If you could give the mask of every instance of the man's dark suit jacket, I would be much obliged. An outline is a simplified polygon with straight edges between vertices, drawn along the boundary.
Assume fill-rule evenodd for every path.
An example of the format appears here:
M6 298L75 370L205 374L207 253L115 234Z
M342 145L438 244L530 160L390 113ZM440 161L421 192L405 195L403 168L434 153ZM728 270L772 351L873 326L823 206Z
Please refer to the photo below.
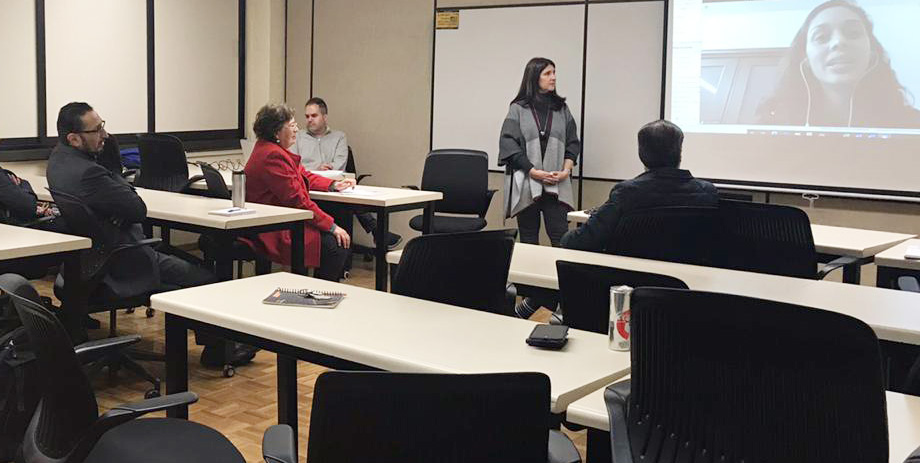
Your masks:
M616 184L610 193L608 201L598 208L584 225L568 232L562 238L561 245L566 248L598 252L603 251L615 230L620 217L624 214L634 210L658 207L677 206L718 206L718 191L710 182L694 178L689 171L676 168L658 168L646 172L632 179Z
M16 225L26 223L36 219L37 197L27 180L21 179L18 186L9 175L15 175L10 171L0 168L0 214L8 215L9 222Z
M137 242L145 238L140 223L145 220L147 211L146 205L126 180L97 163L94 156L59 143L52 151L47 164L47 179L50 188L78 197L92 210L103 226L112 231L113 241L107 245ZM111 297L129 297L153 291L160 286L160 278L155 251L147 246L118 253L102 281L104 294Z

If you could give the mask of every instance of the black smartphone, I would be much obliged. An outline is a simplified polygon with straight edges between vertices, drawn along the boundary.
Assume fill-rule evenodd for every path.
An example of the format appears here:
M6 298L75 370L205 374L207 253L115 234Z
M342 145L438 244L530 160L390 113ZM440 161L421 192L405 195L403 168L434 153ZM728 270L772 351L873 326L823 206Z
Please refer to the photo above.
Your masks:
M555 325L542 324L536 325L526 341L528 345L553 349L561 349L567 342L567 334L569 327L564 325Z

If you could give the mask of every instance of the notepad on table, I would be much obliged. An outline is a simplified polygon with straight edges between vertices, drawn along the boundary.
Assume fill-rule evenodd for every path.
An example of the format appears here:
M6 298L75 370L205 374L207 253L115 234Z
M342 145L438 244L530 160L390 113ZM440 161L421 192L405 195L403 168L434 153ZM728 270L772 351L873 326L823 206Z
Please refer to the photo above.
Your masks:
M232 216L248 214L257 212L253 209L249 209L236 207L232 207L228 208L220 209L208 211L208 214L214 215L227 216Z
M266 304L304 307L327 308L334 308L345 297L344 293L317 291L313 291L305 289L300 289L276 288L270 295L262 301Z

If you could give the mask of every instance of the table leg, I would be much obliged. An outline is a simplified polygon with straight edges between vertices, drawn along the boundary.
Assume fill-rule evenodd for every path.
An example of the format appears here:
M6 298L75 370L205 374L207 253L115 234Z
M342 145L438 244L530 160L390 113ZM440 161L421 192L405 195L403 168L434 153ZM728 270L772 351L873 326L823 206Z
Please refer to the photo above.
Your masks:
M423 212L423 217L422 234L431 234L433 231L433 222L434 210L435 202L427 202Z
M295 446L295 450L297 448L298 426L297 367L296 359L282 354L277 354L277 384L278 406L278 420L279 424L286 424L292 427L294 432Z
M375 231L377 237L374 254L375 256L375 270L376 290L381 291L386 291L388 284L388 266L386 262L387 245L386 240L388 232L389 213L384 208L377 210L377 227Z
M219 250L227 250L227 252L218 252L218 256L225 256L225 258L220 258L215 262L216 276L219 281L229 281L233 279L233 261L229 257L229 250L234 248L233 247L234 238L227 233L219 233L215 235L215 241Z
M861 280L861 272L862 262L857 262L850 265L843 266L843 277L842 281L845 283L856 284L860 284Z
M302 221L292 222L290 227L291 235L291 269L293 273L301 275L307 275L307 271L304 262L304 222Z
M895 271L894 273L890 267L877 266L877 272L876 285L878 288L882 288L895 289Z
M160 237L162 241L163 245L168 246L170 245L170 229L168 226L162 225L160 227Z
M166 313L165 318L166 384L166 393L170 394L188 391L188 332L186 327L179 317ZM183 405L167 409L167 417L188 419L188 405Z
M75 345L84 342L89 338L83 323L86 316L89 296L85 286L79 283L81 279L81 261L79 252L69 252L64 255L62 272L64 281L70 283L64 285L64 291L61 314L62 322Z
M594 428L588 428L586 454L586 461L589 463L610 463L612 460L610 433L606 431L602 431Z

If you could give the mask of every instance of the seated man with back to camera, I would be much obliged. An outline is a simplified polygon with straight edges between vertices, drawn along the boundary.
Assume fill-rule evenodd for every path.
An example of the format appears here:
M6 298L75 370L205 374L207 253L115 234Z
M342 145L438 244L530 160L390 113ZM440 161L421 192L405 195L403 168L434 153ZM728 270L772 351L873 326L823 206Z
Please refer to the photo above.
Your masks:
M99 227L113 231L116 243L132 243L145 239L140 223L146 219L147 209L145 202L122 176L100 165L97 160L108 136L104 122L88 103L76 102L62 106L57 119L58 143L49 156L46 176L50 188L75 197L87 206L100 220ZM177 257L158 252L147 245L116 254L94 295L106 299L119 299L168 289L192 287L216 282L215 276L210 272ZM231 358L224 359L224 341L208 336L201 360L204 365L219 366L225 363L241 364L253 359L256 350L247 346L237 346Z
M305 114L307 125L307 130L298 132L295 145L290 148L290 152L301 155L301 162L306 169L311 171L334 170L344 171L346 167L349 147L344 132L337 130L332 130L328 125L328 106L322 98L312 97L305 105ZM377 241L375 234L377 223L375 216L369 212L356 213L356 217L364 230L372 236ZM386 244L390 250L401 242L402 237L396 233L387 232Z
M672 206L717 206L719 199L717 190L711 182L695 178L688 170L680 169L683 133L677 125L665 120L659 120L644 125L638 133L638 145L639 157L647 170L633 179L617 183L611 191L608 200L595 211L584 225L568 232L563 236L561 244L566 248L602 252L616 228L619 218L630 211L649 208Z

